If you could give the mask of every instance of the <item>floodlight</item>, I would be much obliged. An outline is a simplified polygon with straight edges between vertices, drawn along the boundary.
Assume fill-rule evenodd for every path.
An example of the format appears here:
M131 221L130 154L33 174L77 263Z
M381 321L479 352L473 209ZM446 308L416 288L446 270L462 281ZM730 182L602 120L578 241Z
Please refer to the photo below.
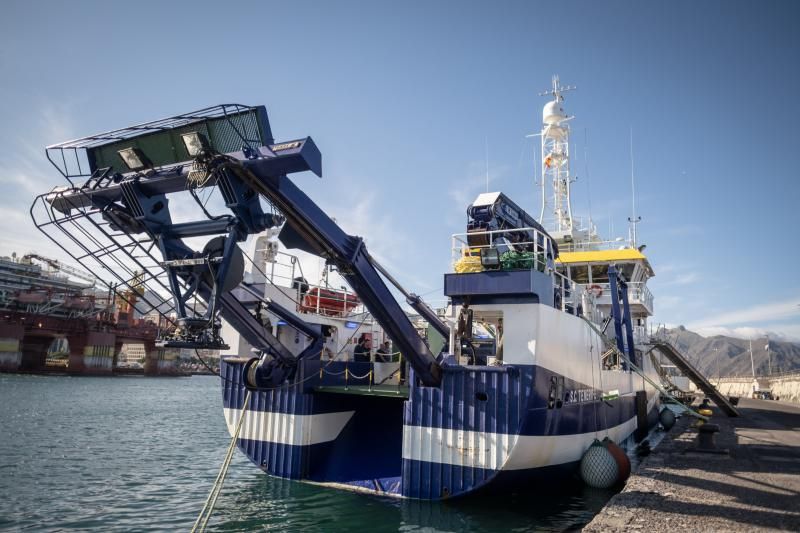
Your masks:
M195 157L199 155L204 151L209 150L209 141L203 133L199 132L191 132L181 135L184 144L189 155Z
M480 254L481 266L486 269L499 269L501 265L500 262L499 253L496 248L482 248Z
M152 167L152 163L139 148L130 147L117 151L120 157L128 168L132 171L136 171L151 167Z

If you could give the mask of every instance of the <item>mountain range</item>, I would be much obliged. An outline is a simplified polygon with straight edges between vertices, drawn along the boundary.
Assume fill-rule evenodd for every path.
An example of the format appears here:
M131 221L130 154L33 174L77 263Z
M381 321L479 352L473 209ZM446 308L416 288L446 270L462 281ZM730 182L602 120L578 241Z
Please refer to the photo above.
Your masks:
M719 335L704 337L683 327L683 326L666 330L668 338L700 371L710 378L732 376L752 376L750 348L752 342L753 366L757 376L767 375L770 371L774 374L783 372L800 371L800 344L761 337L750 340ZM765 348L769 345L769 351Z

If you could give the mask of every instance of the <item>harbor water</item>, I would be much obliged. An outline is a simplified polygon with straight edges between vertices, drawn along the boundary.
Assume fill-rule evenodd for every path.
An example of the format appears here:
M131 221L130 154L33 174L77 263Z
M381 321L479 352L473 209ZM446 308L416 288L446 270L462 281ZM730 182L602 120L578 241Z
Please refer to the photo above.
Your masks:
M229 440L222 413L218 378L208 376L185 378L104 378L10 375L0 376L0 529L27 530L173 531L190 529L215 479ZM442 503L400 500L346 492L268 477L237 451L209 528L227 531L277 530L308 531L561 531L577 528L591 520L613 493L573 485L553 491L552 486L531 487L531 492L508 495L483 495Z

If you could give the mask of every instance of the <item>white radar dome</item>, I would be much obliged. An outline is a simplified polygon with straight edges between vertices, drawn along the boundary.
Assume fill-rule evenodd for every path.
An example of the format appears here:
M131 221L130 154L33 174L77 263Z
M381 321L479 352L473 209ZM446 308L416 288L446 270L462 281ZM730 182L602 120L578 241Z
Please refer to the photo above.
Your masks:
M565 112L560 102L554 100L544 105L543 112L543 122L546 124L557 124L566 119L567 117Z

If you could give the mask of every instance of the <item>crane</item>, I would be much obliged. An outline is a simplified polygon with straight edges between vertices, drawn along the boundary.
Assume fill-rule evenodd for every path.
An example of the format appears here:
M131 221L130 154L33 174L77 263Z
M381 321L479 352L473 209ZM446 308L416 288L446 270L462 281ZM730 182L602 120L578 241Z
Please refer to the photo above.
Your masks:
M158 345L165 348L228 349L220 335L223 318L261 354L253 382L273 388L291 380L301 360L320 356L323 342L319 325L309 324L275 301L262 299L269 311L312 340L308 347L296 357L236 296L237 286L250 293L243 282L244 258L237 243L273 227L283 245L318 255L337 268L415 371L416 377L429 386L441 385L441 366L390 291L361 237L347 234L287 176L307 170L322 177L321 153L310 137L275 144L264 106L223 105L154 122L151 126L161 132L155 145L164 149L157 169L140 146L133 144L145 128L141 126L48 147L57 150L86 148L92 174L80 188L63 189L45 197L52 210L68 217L88 217L96 213L102 221L93 222L93 231L104 232L122 258L117 264L143 268L142 257L150 265L143 276L170 291L177 317L177 330L159 338ZM195 220L173 223L168 195L189 192L198 206ZM199 197L197 191L212 186L223 197L228 213L212 217ZM136 248L138 256L131 253L132 248L118 239L141 234L153 246ZM212 237L201 251L191 248L189 238ZM432 311L422 314L443 332L448 331ZM96 260L110 252L83 247L85 252ZM189 303L198 296L205 304L198 311ZM187 120L196 131L186 131ZM176 144L178 131L184 145ZM115 234L106 233L105 225ZM251 134L244 132L250 124Z
M48 265L55 270L60 271L68 275L82 280L88 283L84 288L90 288L95 286L96 282L96 276L65 264L55 259L43 256L39 254L31 252L23 256L23 260L29 261L35 259Z

